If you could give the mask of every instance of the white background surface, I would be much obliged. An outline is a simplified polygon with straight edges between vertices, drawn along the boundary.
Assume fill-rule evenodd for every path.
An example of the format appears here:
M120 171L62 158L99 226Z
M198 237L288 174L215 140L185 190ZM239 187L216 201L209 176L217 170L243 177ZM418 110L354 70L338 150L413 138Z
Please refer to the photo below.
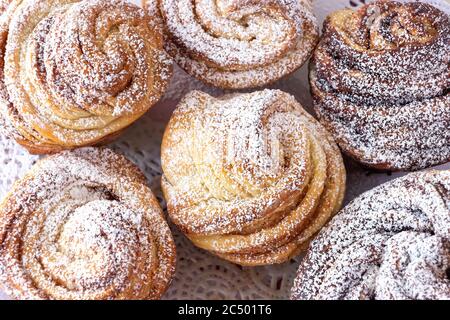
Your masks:
M243 269L214 257L192 246L186 238L173 229L177 245L178 262L176 275L172 285L165 296L165 299L288 299L290 288L301 256L283 265ZM155 192L163 203L159 186L160 169L159 162L159 149L163 130L167 121L180 98L192 89L197 89L218 95L223 91L203 85L176 67L175 72L170 88L163 99L117 141L110 146L123 153L138 165L146 174ZM13 142L0 137L0 198L4 197L14 181L24 174L37 158L28 154ZM346 203L363 192L390 179L403 175L399 173L394 174L378 173L365 170L346 158L348 174L348 187L346 197ZM284 90L292 94L310 111L311 99L307 82L306 65L303 68L291 76L270 87ZM326 14L341 7L362 5L363 0L317 0L314 4L316 14L321 24ZM438 0L433 2L449 7L449 0ZM0 290L0 299L8 298ZM449 163L439 168L450 168Z

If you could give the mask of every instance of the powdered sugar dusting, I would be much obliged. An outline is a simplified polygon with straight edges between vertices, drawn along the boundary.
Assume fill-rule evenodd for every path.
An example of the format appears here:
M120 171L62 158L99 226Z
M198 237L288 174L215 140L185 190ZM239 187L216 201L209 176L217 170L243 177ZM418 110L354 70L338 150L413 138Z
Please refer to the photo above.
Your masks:
M370 191L357 198L337 215L312 243L306 258L301 264L291 297L298 299L450 299L450 282L448 276L450 265L450 170L445 171L428 171L412 174L385 184Z
M365 164L381 169L402 170L418 169L450 161L450 97L448 93L450 73L450 23L448 15L425 3L405 3L379 1L363 7L356 12L345 10L334 13L325 22L324 35L313 57L310 79L317 113L323 123L333 134L344 151Z

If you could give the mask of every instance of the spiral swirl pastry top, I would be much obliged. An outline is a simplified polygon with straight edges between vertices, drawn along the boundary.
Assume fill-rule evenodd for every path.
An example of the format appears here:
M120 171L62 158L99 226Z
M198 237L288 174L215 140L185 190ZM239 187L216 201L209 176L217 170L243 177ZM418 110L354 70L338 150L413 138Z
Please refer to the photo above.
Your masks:
M88 1L66 0L13 0L2 14L0 24L0 110L8 133L33 153L48 153L81 146L92 145L109 140L144 114L163 94L171 74L171 61L163 50L161 29L138 7L123 0L92 0Z
M366 165L380 169L399 170L418 169L450 161L450 66L450 23L448 15L428 4L418 2L402 3L387 1L376 1L355 11L347 9L333 13L325 20L323 36L313 56L311 64L310 79L316 110L321 121L334 136L340 146L345 152Z
M202 92L191 92L182 100L169 123L164 136L162 146L163 189L171 219L189 238L194 244L223 258L241 265L262 265L284 262L304 248L310 239L340 207L345 189L345 170L339 150L325 130L288 94L274 89L257 92L214 98Z
M311 10L311 0L247 0L143 0L144 5L151 16L160 15L162 24L166 31L166 50L173 57L179 66L198 79L217 87L233 89L256 87L271 83L296 70L308 59L318 40L318 29L317 22Z
M0 282L10 296L23 299L159 299L171 281L175 266L175 248L171 233L156 199L146 184L145 178L139 170L126 159L106 149L85 148L74 151L66 151L38 162L24 178L18 182L0 206Z
M301 265L292 293L293 299L433 299L450 299L450 170L445 171L428 171L416 173L394 180L365 193L346 207L325 227L314 241Z

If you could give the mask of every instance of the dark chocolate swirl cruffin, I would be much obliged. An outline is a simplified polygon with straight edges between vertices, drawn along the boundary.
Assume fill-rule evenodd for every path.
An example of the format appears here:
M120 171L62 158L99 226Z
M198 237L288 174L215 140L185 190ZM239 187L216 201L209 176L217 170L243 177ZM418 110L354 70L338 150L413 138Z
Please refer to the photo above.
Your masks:
M334 136L344 152L369 167L386 170L415 170L450 161L450 67L450 22L447 14L428 4L418 2L402 3L391 1L376 1L355 11L346 8L331 14L324 23L323 36L312 58L310 69L310 80L315 109L321 121Z
M444 171L427 171L410 174L406 176L389 182L363 194L342 210L327 226L312 243L308 252L301 264L292 291L292 299L328 299L332 300L351 299L377 299L381 300L420 299L450 299L450 170Z

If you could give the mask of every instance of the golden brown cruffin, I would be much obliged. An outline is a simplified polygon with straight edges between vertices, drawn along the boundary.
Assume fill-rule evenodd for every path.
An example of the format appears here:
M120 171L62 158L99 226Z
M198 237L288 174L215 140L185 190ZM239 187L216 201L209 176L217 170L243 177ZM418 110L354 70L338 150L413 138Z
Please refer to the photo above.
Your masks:
M142 0L144 7L151 16L160 16L160 22L165 31L165 48L181 68L193 76L208 84L225 89L236 89L260 87L276 81L300 68L309 57L318 41L319 33L318 24L312 10L312 5L310 0L184 0Z
M338 148L324 128L289 94L276 90L266 90L252 93L231 95L218 98L196 91L190 93L180 103L167 126L162 143L162 166L163 170L162 187L167 201L170 218L187 236L195 245L231 262L245 266L265 265L285 262L308 246L309 241L341 207L345 189L345 168Z
M139 6L120 0L93 0L89 1L65 0L12 0L1 15L0 24L0 111L4 132L33 153L51 153L83 146L96 145L112 140L123 130L144 114L151 106L157 102L165 90L172 71L172 62L163 49L162 31Z
M170 231L157 200L147 185L145 177L130 161L108 149L84 148L73 151L66 151L39 161L24 178L17 182L0 207L0 283L11 297L22 299L72 299L76 300L93 299L159 299L170 284L175 268L175 245Z

